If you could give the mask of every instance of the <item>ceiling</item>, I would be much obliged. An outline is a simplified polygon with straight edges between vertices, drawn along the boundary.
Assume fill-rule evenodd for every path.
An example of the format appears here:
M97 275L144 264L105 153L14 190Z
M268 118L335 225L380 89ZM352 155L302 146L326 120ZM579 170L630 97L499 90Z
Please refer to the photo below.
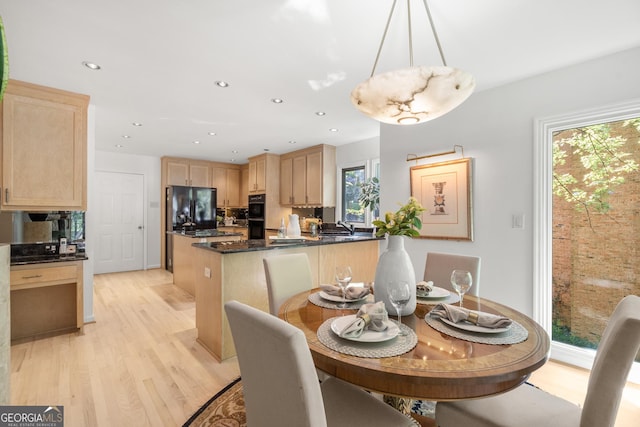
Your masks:
M168 155L246 164L247 157L267 151L282 153L322 143L341 145L379 136L379 124L353 108L348 95L356 85L370 76L392 0L31 0L0 0L0 14L4 23L9 53L11 78L91 95L95 108L96 150L158 156ZM448 65L473 73L477 82L477 92L597 57L640 46L640 2L636 0L536 0L428 0ZM381 72L409 66L405 2L399 1L375 72ZM414 65L442 65L421 1L412 0ZM101 70L93 72L82 65L83 60L100 64ZM228 88L216 87L216 80L229 82ZM285 102L274 104L272 98L280 98Z

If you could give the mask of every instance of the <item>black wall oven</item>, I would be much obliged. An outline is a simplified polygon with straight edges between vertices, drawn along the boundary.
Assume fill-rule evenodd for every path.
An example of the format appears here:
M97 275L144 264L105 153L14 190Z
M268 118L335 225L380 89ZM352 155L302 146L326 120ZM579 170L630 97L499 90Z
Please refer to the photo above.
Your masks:
M259 195L249 195L248 200L247 222L248 226L248 239L265 239L265 204L266 198L264 194Z

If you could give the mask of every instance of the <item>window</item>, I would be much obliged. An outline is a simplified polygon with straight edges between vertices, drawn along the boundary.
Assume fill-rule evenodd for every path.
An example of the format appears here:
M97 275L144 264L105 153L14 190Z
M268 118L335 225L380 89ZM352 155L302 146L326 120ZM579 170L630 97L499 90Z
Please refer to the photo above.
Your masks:
M360 194L360 186L365 180L365 165L342 169L342 177L341 181L342 191L342 209L341 216L342 220L347 222L364 223L366 222L365 211L358 201Z
M602 332L610 314L619 300L627 294L640 294L640 268L637 245L640 232L636 217L640 204L640 172L640 103L629 103L588 112L541 120L537 124L534 193L536 197L535 215L536 257L534 261L535 284L534 315L553 337L551 356L555 359L589 369ZM640 382L640 367L635 365L629 378L635 382Z

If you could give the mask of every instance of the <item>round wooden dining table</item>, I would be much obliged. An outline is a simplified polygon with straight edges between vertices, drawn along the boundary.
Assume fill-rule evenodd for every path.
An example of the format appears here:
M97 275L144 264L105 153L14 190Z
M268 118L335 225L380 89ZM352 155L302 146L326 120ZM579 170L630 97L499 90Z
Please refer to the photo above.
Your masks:
M314 289L296 295L287 300L280 308L279 317L302 330L305 334L316 367L330 375L371 391L391 396L438 401L466 399L498 394L514 388L526 381L532 372L539 368L547 361L550 348L550 339L544 329L528 316L499 303L469 295L464 297L464 308L507 316L524 327L529 332L525 341L514 344L485 344L459 339L438 331L427 324L424 319L435 304L418 304L415 312L411 315L402 317L402 323L410 327L417 335L418 341L416 346L408 352L395 357L372 358L353 356L332 350L319 341L317 334L318 328L328 319L338 316L355 314L357 310L323 308L310 302L307 297L320 289Z

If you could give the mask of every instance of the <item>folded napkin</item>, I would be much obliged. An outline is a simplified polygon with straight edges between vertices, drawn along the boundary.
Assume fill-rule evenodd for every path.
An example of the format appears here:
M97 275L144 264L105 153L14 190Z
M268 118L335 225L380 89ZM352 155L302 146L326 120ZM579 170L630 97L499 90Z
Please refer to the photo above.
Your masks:
M455 323L466 321L479 326L490 328L502 328L511 325L512 320L506 317L483 312L475 311L453 305L440 303L433 308L429 314L433 317L438 317L447 319Z
M418 294L427 295L433 290L433 282L431 281L421 281L416 284L417 292Z
M359 286L347 287L346 291L345 300L354 299L359 299L369 294L371 289L366 285L362 287ZM342 297L342 289L337 285L321 285L320 289L330 295Z
M362 305L358 312L354 321L343 328L339 335L342 337L351 338L357 338L366 330L371 330L380 332L387 329L388 314L383 301L380 301L376 303L366 304Z

